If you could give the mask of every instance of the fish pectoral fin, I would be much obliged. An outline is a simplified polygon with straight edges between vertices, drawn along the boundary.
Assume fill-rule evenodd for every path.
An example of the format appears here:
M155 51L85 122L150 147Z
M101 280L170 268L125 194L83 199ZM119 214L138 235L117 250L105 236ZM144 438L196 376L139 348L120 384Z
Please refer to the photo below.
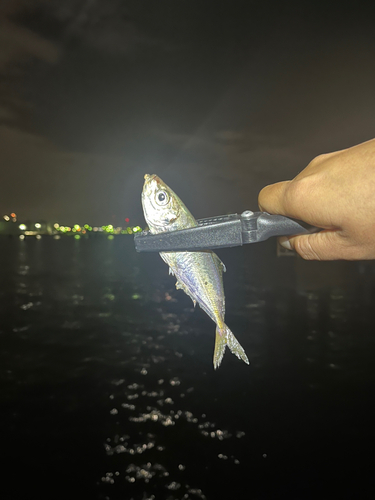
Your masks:
M186 286L178 280L176 282L176 289L181 289L192 299L194 307L195 307L197 302L196 300L191 294Z
M217 325L216 332L215 344L213 364L215 369L219 367L223 358L225 352L225 348L228 344L229 350L234 354L240 359L242 359L245 363L249 364L249 361L245 352L243 348L225 323L221 330Z

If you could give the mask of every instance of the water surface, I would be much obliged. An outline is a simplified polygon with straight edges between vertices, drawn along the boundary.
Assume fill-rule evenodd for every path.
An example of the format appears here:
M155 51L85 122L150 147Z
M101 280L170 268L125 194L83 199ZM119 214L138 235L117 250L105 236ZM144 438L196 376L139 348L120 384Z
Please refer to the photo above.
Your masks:
M131 236L108 240L103 237L83 240L1 238L0 404L2 453L4 461L0 491L2 499L37 498L126 499L239 499L372 498L374 484L373 473L374 418L375 296L374 263L307 263L295 258L275 258L274 241L220 252L226 267L227 323L245 349L252 363L248 367L227 351L219 371L212 368L215 325L182 291L175 290L175 281L158 255L135 254Z

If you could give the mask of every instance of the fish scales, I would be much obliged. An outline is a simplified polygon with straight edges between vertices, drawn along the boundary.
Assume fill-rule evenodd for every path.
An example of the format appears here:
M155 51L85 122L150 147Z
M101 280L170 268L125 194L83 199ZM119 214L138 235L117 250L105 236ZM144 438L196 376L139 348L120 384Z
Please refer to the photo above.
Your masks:
M161 252L160 256L169 265L170 271L177 279L176 288L181 289L192 299L194 304L198 304L216 324L216 333L213 363L216 370L220 365L227 345L238 358L249 364L248 359L242 347L224 322L225 310L225 300L222 277L225 266L214 252L210 251L200 252ZM142 195L142 205L146 221L152 234L154 234L197 226L197 222L180 199L157 175L146 175Z
M225 308L225 300L222 280L220 275L217 271L217 267L210 252L187 252L165 253L160 254L165 262L169 265L178 281L186 286L193 299L201 306L215 323L217 318L224 318Z

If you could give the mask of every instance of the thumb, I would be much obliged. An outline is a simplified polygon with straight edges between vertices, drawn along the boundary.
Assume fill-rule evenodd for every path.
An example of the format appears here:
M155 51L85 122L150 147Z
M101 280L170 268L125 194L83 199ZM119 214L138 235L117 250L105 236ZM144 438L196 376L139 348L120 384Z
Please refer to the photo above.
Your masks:
M355 247L349 245L347 240L342 235L339 231L325 230L317 233L279 238L279 243L285 248L296 251L304 260L335 260L346 259L348 260L355 259Z

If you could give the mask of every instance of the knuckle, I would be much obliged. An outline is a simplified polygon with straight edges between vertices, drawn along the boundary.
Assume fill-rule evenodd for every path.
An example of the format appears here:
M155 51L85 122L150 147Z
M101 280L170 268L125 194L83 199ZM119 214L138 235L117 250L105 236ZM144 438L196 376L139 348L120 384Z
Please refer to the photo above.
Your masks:
M289 206L297 206L299 207L304 205L307 195L311 189L310 185L311 183L309 177L299 179L295 179L289 183L286 187L284 195L285 197L285 203Z
M308 167L312 167L320 165L322 163L332 156L332 153L325 153L321 154L312 159L308 165Z

